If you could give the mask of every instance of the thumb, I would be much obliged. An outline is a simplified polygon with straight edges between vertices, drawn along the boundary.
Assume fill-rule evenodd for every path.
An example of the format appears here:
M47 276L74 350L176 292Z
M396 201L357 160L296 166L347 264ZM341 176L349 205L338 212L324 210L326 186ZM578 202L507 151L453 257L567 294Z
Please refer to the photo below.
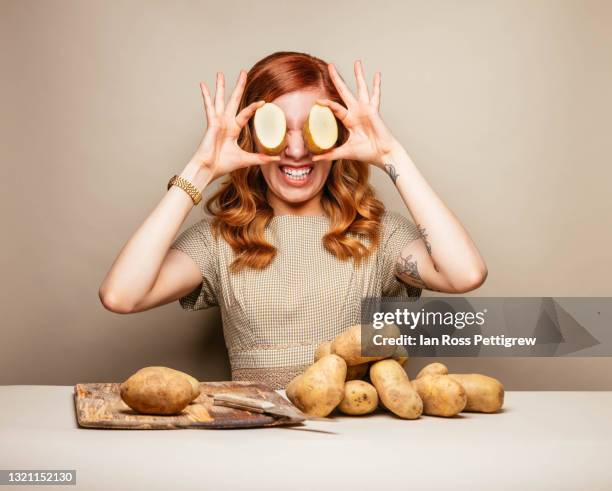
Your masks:
M269 155L262 153L257 153L245 152L245 163L247 166L258 165L265 165L276 162L279 162L281 158L279 155Z
M316 155L312 156L312 161L315 162L325 160L336 160L340 159L345 158L346 154L347 154L345 145L340 147L336 147L326 152Z

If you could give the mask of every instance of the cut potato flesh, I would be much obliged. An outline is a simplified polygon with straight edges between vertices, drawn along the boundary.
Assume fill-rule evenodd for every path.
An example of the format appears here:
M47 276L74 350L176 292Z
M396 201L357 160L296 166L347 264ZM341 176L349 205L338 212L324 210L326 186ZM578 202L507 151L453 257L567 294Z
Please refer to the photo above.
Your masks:
M334 146L338 138L338 128L336 120L332 112L328 107L315 104L311 109L303 129L305 141L310 151L314 153L321 153L326 151Z
M272 103L266 103L255 112L254 121L255 136L261 147L263 152L267 154L277 154L281 152L285 146L286 126L286 121L284 113L280 107Z

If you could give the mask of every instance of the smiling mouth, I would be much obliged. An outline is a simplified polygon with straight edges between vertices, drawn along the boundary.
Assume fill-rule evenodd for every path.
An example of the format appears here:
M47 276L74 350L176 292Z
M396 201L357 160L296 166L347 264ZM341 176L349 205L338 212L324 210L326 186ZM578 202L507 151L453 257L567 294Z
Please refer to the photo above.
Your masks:
M297 167L295 166L282 165L278 167L284 175L289 179L293 181L305 181L312 171L314 166L312 165L306 165Z

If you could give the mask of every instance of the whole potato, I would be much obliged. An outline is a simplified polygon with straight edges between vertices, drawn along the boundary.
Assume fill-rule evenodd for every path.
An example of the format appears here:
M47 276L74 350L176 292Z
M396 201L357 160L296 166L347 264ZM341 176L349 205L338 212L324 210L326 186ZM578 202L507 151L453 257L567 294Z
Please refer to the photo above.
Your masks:
M361 337L362 325L355 325L350 327L345 331L340 334L332 341L331 348L331 352L340 356L345 360L348 366L358 365L383 359L392 356L395 351L395 346L385 346L384 349L378 346L376 349L384 352L379 356L362 356L362 341ZM391 328L386 329L391 331Z
M193 385L198 381L186 373L166 367L156 366L141 368L120 385L120 395L122 399L129 407L142 414L150 414L167 415L179 413L193 400L199 395L199 383L197 388Z
M339 356L332 354L324 356L291 381L286 388L286 395L292 403L306 414L317 417L324 417L330 414L344 398L344 385L346 377L347 367L346 362Z
M200 394L201 392L199 381L194 377L188 374L185 374L185 375L192 386L192 391L193 399L191 400L195 400Z
M423 413L434 416L451 417L456 415L463 411L467 402L467 397L464 388L457 382L447 375L424 375L412 381L412 384L418 393L423 403Z
M498 411L503 406L504 398L504 388L500 381L494 378L480 374L449 374L448 376L455 380L463 386L467 396L467 401L464 411L491 413Z
M344 389L344 397L337 408L342 412L348 415L363 415L371 413L377 408L379 400L377 392L374 386L362 380L353 380L346 383Z
M412 385L404 369L396 360L390 359L386 359L372 364L370 368L370 378L378 393L381 401L385 407L398 416L405 419L415 419L419 418L423 410L423 403L419 395Z
M427 365L420 370L416 377L417 379L426 375L448 375L448 368L443 364L438 362L434 362Z
M346 381L361 379L365 376L367 372L369 367L369 363L363 363L363 364L351 366L348 366L347 369ZM314 359L315 362L327 355L332 354L331 349L332 341L325 341L318 346L315 352Z
M324 356L331 354L332 354L331 349L331 341L325 341L318 346L315 352L314 358L314 362L318 361L320 359Z

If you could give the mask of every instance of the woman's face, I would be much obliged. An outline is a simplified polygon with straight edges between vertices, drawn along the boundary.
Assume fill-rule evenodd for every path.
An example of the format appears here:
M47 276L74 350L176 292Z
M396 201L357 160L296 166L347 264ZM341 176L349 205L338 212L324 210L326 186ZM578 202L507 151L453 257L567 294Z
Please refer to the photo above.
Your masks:
M277 199L294 206L308 201L316 197L323 188L331 168L331 161L319 161L313 164L312 159L313 154L309 151L304 141L302 133L302 127L308 116L311 108L318 99L329 97L323 89L311 89L291 92L283 95L272 101L284 111L287 124L286 146L280 155L280 161L261 166L262 173L268 185L269 200ZM258 151L262 150L258 145Z

